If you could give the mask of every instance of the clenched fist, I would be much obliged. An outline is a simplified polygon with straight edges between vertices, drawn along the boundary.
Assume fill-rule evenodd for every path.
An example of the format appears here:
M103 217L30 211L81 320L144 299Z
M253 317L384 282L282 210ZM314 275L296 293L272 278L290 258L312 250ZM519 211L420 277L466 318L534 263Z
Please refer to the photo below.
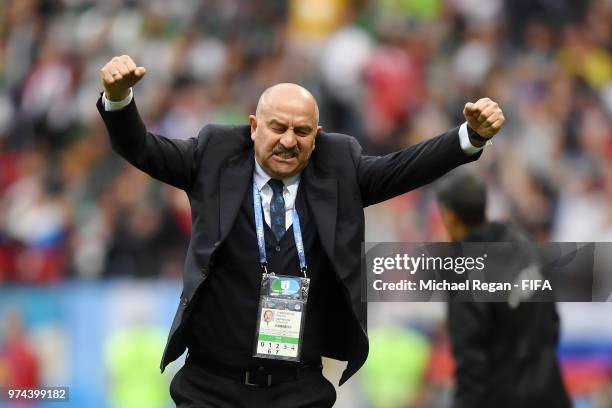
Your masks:
M463 114L468 124L468 126L485 139L489 139L499 132L505 121L505 118L501 109L497 103L488 98L483 98L474 103L468 102L463 109Z
M126 98L129 94L130 88L136 84L145 74L147 70L143 67L138 67L129 55L125 55L113 57L100 71L100 74L106 97L109 101L120 101Z

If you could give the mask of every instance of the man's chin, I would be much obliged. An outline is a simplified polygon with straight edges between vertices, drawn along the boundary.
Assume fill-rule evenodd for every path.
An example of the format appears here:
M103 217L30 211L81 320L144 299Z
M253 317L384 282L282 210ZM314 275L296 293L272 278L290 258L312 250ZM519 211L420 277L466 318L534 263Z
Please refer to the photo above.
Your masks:
M274 165L269 170L269 175L275 178L280 179L288 178L293 176L299 172L299 168L295 165L278 166Z
M282 157L274 156L270 159L268 171L270 175L276 178L285 178L293 176L299 172L299 164L297 158L293 157L288 159L283 159Z

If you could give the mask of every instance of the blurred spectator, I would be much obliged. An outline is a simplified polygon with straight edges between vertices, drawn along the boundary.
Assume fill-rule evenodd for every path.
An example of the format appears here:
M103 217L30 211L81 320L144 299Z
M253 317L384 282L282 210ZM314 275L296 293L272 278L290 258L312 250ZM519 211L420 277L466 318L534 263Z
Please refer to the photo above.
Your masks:
M372 408L398 408L415 406L422 397L420 394L424 380L426 367L431 349L426 337L414 329L391 328L379 328L369 331L370 347L370 356L363 368L363 372L360 377L363 383L367 400Z
M9 312L6 315L3 325L2 335L0 345L0 387L10 387L15 388L36 387L40 385L39 380L39 363L38 358L29 344L21 316L15 312Z
M131 408L135 407L164 408L169 405L168 386L168 375L160 375L157 369L159 357L159 346L165 339L165 333L158 328L147 323L148 318L144 314L137 317L138 320L132 321L129 326L118 331L109 338L105 348L105 362L109 375L110 384L109 391L109 399L113 408Z

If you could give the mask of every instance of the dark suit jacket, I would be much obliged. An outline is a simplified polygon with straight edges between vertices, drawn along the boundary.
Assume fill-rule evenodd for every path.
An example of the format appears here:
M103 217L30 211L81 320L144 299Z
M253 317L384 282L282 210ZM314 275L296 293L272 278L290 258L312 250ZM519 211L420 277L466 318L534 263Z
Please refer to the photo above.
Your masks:
M556 355L559 332L559 319L554 302L536 302L522 303L514 309L506 303L465 302L448 304L449 331L456 365L456 386L453 408L506 407L536 408L543 407L569 408L571 404L563 383ZM465 241L480 242L528 242L527 235L509 225L498 223L489 223L469 235ZM542 262L536 248L530 257L524 256L519 260L521 268ZM520 253L527 256L525 251Z
M317 137L317 143L308 165L303 172L301 184L305 189L324 251L329 258L344 290L342 294L360 327L353 344L348 350L337 350L329 356L348 361L348 365L341 379L341 385L364 364L368 353L366 304L361 301L361 244L364 240L364 207L386 200L428 183L461 164L476 160L480 154L469 156L460 148L457 127L444 134L396 153L380 157L363 156L358 141L346 135L322 132ZM105 112L100 98L97 105L109 133L113 149L133 165L157 179L184 190L190 200L192 215L192 235L185 262L182 293L161 363L161 371L184 352L185 346L181 333L181 326L199 287L214 270L213 254L229 233L245 194L249 189L254 166L253 149L249 126L206 125L194 139L172 140L147 132L133 100L125 109L113 112Z

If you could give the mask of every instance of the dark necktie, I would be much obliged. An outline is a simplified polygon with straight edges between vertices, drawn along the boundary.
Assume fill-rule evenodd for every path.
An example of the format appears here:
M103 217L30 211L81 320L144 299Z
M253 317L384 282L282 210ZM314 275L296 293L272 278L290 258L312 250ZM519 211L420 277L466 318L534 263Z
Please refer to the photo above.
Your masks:
M271 224L270 226L277 240L280 241L285 232L285 204L283 196L283 189L284 185L282 181L274 179L270 179L268 183L273 192L272 198L270 204L270 218Z

